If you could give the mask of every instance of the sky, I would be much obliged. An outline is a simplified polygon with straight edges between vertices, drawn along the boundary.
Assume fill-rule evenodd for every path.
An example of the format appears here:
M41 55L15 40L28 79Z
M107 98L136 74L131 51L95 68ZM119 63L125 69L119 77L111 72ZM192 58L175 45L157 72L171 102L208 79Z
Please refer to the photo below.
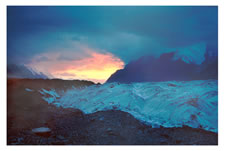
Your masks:
M38 72L42 72L51 78L74 79L80 79L103 83L118 69L123 69L126 64L143 56L149 55L158 56L164 53L176 51L178 54L195 56L196 62L200 63L205 59L201 56L207 51L218 54L218 8L215 6L194 6L190 7L180 6L145 6L132 7L122 6L52 6L8 6L7 11L7 64L22 64Z

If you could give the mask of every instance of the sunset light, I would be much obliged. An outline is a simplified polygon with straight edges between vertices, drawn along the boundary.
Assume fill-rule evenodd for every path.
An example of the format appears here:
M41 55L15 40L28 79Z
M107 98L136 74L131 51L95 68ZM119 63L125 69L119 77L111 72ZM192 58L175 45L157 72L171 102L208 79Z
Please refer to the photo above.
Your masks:
M49 76L53 78L70 79L74 79L89 80L98 83L104 83L110 76L112 74L119 69L122 69L124 66L124 62L110 53L101 53L90 50L86 50L87 55L88 56L80 59L76 59L77 54L72 52L68 52L67 55L68 55L72 58L74 56L75 59L66 59L62 60L58 59L63 55L59 52L55 53L47 53L39 55L34 57L31 63L27 65L31 68L40 72L48 73ZM41 61L40 62L40 58L46 58L45 60ZM64 57L65 56L66 52L63 52Z

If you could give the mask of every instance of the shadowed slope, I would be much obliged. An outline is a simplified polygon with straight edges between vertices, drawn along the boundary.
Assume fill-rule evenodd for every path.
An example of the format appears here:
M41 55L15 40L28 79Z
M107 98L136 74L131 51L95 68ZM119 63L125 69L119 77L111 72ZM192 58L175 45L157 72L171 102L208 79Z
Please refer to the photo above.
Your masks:
M215 60L209 63L207 59L200 65L199 65L192 63L187 63L181 59L174 60L174 53L169 53L161 55L159 58L155 58L151 56L147 56L141 57L141 58L126 65L124 69L118 71L111 75L107 82L120 82L124 83L137 82L147 82L152 81L150 82L159 81L167 81L176 80L180 81L199 80L214 79L218 79L218 62L219 61Z

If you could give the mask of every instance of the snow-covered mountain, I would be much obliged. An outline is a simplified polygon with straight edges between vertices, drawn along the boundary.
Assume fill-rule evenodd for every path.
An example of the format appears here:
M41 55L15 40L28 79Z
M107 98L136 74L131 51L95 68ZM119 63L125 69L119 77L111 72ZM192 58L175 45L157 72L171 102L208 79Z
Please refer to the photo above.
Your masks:
M27 68L26 66L22 65L9 64L7 67L7 77L10 78L22 78L37 79L47 79L48 77L42 73L41 72L39 73L36 72L31 69Z
M186 63L191 64L195 64L199 65L203 63L205 61L205 57L206 45L203 43L199 43L197 44L196 44L189 46L181 48L178 49L175 53L173 57L173 60L177 60L180 59Z
M186 49L176 52L166 53L162 54L158 59L152 56L144 56L137 60L127 64L124 69L118 70L108 78L107 82L119 82L123 83L138 82L146 82L167 81L176 80L180 81L199 80L218 79L218 62L217 58L212 59L207 56L207 53L203 54L197 53L199 55L194 57L192 53L188 54L187 53ZM196 46L192 48L188 48L194 51L201 46Z
M107 83L103 85L94 85L83 88L75 88L65 91L61 91L53 89L47 89L33 90L29 88L26 89L27 93L35 93L39 92L42 96L44 100L51 104L65 108L74 108L82 110L84 113L89 114L99 111L112 110L119 110L127 112L134 116L137 119L153 127L157 127L161 126L168 127L181 127L185 125L195 128L202 128L209 131L218 132L218 80L197 80L195 81L178 81L156 82L135 83L129 84L111 83Z

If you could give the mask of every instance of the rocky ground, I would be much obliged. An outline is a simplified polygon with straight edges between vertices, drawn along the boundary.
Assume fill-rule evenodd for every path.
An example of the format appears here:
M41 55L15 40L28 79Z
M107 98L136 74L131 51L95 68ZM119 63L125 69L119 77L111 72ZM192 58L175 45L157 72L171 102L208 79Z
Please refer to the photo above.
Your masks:
M218 145L218 134L200 129L194 129L189 127L175 128L167 128L161 127L157 128L153 128L142 123L129 114L125 112L115 110L107 111L102 111L87 115L83 114L82 111L74 109L68 109L58 108L48 103L41 99L40 94L26 93L24 89L27 85L19 83L10 83L8 80L7 117L7 144L10 145L185 145ZM49 128L51 131L39 133L33 132L32 130L40 127Z
M218 135L214 133L205 131L200 129L194 129L189 127L177 128L153 128L150 126L145 125L138 121L129 114L121 111L103 111L88 115L85 115L81 112L77 110L71 110L60 112L62 113L55 114L55 116L42 126L50 128L50 132L43 133L42 135L32 132L32 128L28 129L24 129L15 134L8 133L8 144L13 145L185 145L216 145L218 142Z

